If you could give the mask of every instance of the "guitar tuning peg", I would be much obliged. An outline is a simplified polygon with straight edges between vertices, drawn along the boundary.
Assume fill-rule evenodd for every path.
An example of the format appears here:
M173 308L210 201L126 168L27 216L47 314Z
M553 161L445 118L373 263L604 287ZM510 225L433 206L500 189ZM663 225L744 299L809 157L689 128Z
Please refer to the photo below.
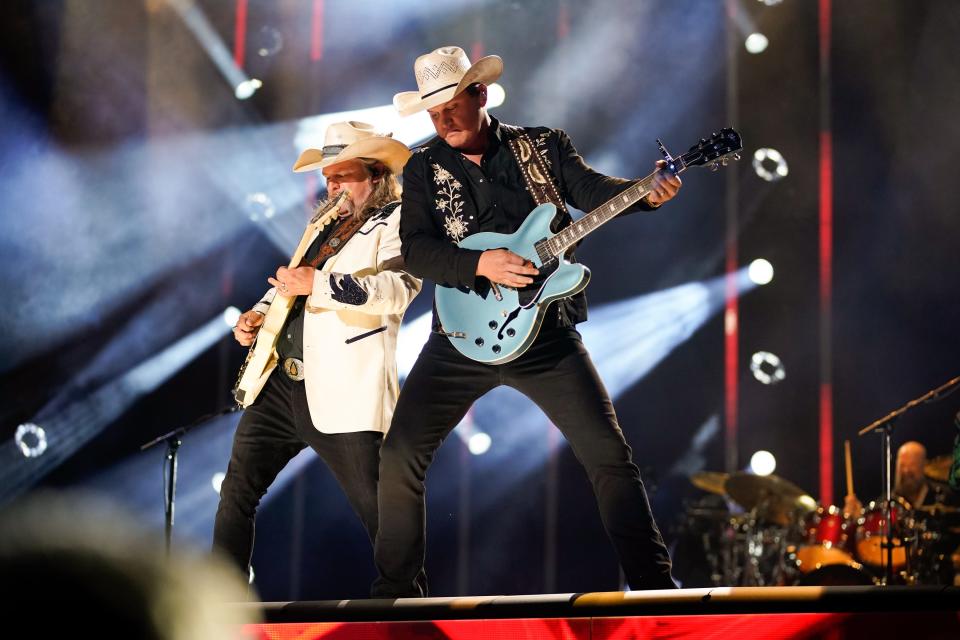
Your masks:
M733 158L735 161L739 161L741 158L740 154L739 153L735 153L734 155L733 153Z
M709 165L711 171L715 172L718 171L719 167L717 163L715 162L714 162Z

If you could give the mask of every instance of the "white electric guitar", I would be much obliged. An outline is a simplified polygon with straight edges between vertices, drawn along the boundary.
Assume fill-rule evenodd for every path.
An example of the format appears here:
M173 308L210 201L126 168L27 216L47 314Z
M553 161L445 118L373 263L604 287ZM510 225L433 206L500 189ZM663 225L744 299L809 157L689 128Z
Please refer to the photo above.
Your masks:
M279 337L296 297L275 295L266 313L257 335L239 372L238 379L233 391L234 398L240 407L245 408L253 403L261 391L278 360L276 348ZM310 220L288 266L291 270L299 267L307 250L316 234L331 222L338 218L340 209L349 195L349 191L343 190L335 199L321 204L317 214Z

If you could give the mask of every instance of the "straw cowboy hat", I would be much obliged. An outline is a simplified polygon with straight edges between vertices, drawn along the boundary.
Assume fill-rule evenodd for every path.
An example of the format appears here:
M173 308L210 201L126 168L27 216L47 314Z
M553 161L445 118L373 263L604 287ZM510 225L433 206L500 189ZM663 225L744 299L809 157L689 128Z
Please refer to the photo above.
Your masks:
M448 46L439 48L430 53L418 57L414 64L414 70L419 90L398 93L394 96L393 103L398 112L404 116L445 103L474 83L490 84L499 78L503 70L502 58L492 55L481 58L473 65L461 47Z
M392 138L390 133L382 134L375 132L373 125L356 121L349 121L330 124L325 133L323 149L307 149L301 153L293 168L293 172L304 172L324 167L351 159L367 158L382 161L393 174L399 174L411 154L410 150L402 143Z

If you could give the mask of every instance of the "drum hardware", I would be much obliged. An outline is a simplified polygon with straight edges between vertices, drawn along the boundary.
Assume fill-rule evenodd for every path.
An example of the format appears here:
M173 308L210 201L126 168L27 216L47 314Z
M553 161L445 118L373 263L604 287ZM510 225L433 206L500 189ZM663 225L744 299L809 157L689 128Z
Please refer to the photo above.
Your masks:
M731 503L742 508L744 513L733 515L728 513L717 538L712 541L708 535L703 536L704 546L712 572L711 578L715 586L761 586L790 584L794 578L788 563L790 528L798 517L816 508L816 503L804 491L782 478L775 476L758 476L741 472L730 474L705 471L690 476L691 483L714 496L722 496ZM687 508L687 517L691 530L716 517L716 511L698 506Z
M894 509L894 503L892 497L892 483L891 468L892 460L891 441L893 426L896 419L913 408L925 402L938 398L943 393L960 384L960 375L944 384L909 402L860 430L857 434L861 436L876 430L881 436L883 504L885 536L885 540L893 540L893 532L892 513ZM886 549L886 555L884 567L884 573L881 584L888 585L894 581L894 544L882 544Z
M787 527L796 520L797 514L815 510L817 505L813 498L797 486L778 476L773 475L761 476L743 472L735 472L726 480L725 487L726 491L734 501L749 510L756 510L758 515L763 519L783 527Z
M691 483L709 494L686 508L688 543L699 549L700 580L719 586L915 584L953 584L955 563L960 567L960 552L956 534L960 534L960 508L937 503L913 508L902 498L893 498L889 529L883 501L871 502L861 514L845 514L839 505L819 505L798 486L778 476L757 476L740 472L728 474L704 471L690 477ZM743 508L742 513L732 513L724 505ZM848 495L853 495L852 479L848 484Z

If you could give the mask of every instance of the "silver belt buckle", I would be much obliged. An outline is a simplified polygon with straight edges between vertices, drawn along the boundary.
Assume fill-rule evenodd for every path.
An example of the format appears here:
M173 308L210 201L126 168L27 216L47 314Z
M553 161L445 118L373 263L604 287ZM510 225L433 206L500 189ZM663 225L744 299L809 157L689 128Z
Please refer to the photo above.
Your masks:
M282 369L289 379L296 381L300 381L304 380L304 365L302 360L295 358L285 358L282 363Z

